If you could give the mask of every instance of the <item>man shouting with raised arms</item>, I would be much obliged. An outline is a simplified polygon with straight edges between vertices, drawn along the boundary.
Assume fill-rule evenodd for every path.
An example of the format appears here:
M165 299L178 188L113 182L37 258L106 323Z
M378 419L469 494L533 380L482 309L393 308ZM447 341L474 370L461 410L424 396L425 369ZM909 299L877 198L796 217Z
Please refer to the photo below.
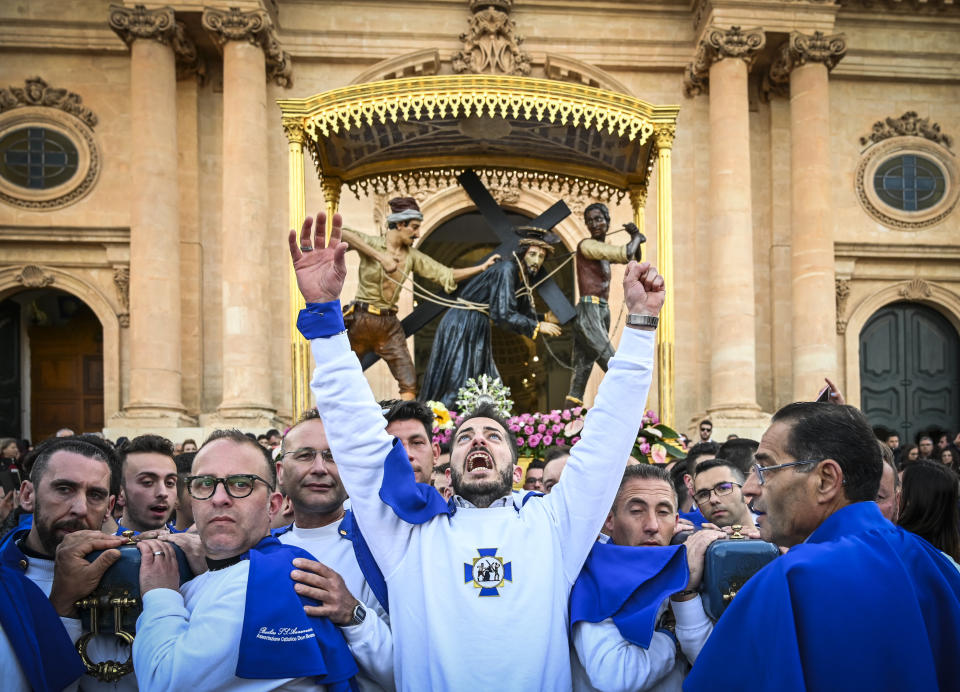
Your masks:
M346 272L339 214L334 216L331 237L325 248L322 231L312 239L313 219L307 218L298 236L291 230L290 247L298 284L308 306L301 313L297 326L310 341L317 366L311 387L358 524L388 584L398 690L463 690L495 685L508 689L571 689L567 606L570 590L603 524L617 489L641 419L652 374L655 330L665 295L663 279L649 263L629 263L624 277L624 296L630 315L617 352L588 415L580 443L573 448L562 480L549 495L516 507L510 488L520 478L515 440L493 409L469 412L452 437L451 478L455 496L448 506L433 489L416 485L403 446L385 432L383 418L344 333L339 298ZM313 575L296 571L294 577L309 585ZM316 229L324 229L324 214L317 215ZM517 655L517 642L523 642L524 655Z

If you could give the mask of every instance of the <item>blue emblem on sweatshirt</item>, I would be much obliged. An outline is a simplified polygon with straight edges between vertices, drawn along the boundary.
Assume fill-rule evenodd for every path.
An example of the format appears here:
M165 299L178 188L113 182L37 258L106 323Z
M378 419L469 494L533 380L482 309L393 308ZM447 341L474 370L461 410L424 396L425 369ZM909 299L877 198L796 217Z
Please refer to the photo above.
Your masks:
M498 589L504 585L505 581L512 581L512 562L504 562L502 557L496 555L497 548L478 549L479 556L472 558L472 563L464 563L464 584L472 583L474 587L480 589L478 597L500 596Z

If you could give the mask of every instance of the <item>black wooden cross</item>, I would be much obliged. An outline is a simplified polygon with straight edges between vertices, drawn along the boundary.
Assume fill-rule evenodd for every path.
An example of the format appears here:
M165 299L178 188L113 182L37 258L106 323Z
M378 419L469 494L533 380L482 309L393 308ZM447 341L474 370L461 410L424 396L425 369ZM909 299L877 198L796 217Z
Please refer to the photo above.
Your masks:
M458 181L467 193L488 225L500 241L500 245L480 261L484 261L493 254L500 254L502 261L511 261L513 253L519 248L520 236L515 232L515 228L473 170L466 170L458 176ZM551 278L543 282L535 289L562 325L576 317L575 309L555 281ZM441 314L447 308L432 302L422 301L401 323L405 336L410 336ZM549 230L558 224L572 212L562 200L557 202L539 216L530 221L528 225ZM369 351L360 362L364 370L373 365L380 357Z

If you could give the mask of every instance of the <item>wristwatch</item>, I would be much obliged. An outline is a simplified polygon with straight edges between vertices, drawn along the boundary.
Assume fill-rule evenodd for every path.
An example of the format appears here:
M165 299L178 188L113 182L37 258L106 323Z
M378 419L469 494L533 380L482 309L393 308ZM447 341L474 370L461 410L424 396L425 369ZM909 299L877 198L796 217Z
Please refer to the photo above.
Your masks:
M364 622L366 615L366 610L362 603L358 603L353 610L352 619L348 626L356 626L361 624Z
M626 324L630 326L646 327L654 329L658 326L659 321L659 317L655 316L632 313L627 315Z

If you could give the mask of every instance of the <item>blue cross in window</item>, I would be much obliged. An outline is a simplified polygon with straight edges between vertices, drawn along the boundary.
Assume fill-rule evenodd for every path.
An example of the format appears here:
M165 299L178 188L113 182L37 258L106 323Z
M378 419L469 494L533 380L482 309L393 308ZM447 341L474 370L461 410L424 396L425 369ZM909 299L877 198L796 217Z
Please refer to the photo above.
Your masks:
M70 164L68 153L55 143L49 140L43 128L28 128L26 140L20 142L4 152L6 165L24 175L27 180L27 187L34 189L43 189L45 178L59 173Z
M928 166L918 165L917 157L913 155L902 155L900 159L900 165L889 168L884 172L879 174L875 183L877 187L886 192L893 198L900 202L900 208L905 211L917 211L919 203L926 200L937 191L938 180L934 172L930 171Z

